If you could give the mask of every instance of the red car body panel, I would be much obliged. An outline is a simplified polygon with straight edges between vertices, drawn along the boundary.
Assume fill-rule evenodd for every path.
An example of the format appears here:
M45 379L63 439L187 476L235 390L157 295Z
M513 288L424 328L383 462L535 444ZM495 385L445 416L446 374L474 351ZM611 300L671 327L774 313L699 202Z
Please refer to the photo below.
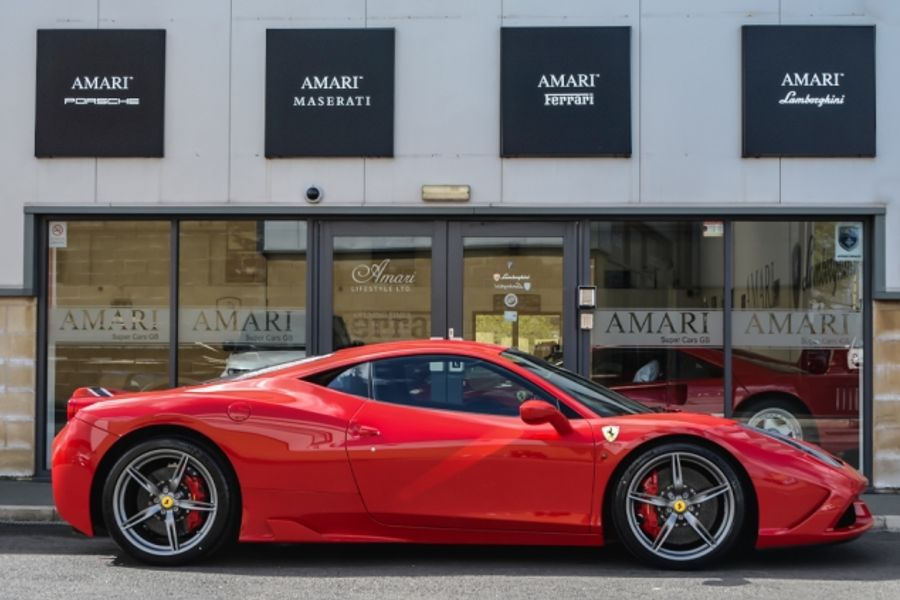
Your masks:
M690 413L653 413L601 418L544 380L500 356L501 347L441 340L384 344L351 349L250 378L202 386L104 399L82 407L54 441L52 475L58 513L82 533L94 535L91 507L109 461L116 443L154 427L183 428L205 437L219 448L234 469L242 505L241 541L311 542L363 541L447 543L599 545L605 540L603 503L616 469L635 449L658 438L690 438L720 448L742 467L752 485L759 516L757 547L768 547L852 539L872 526L872 517L858 498L867 481L849 466L831 467L808 454L725 419ZM497 364L542 388L584 418L571 420L572 431L560 434L551 424L529 425L516 418L387 404L338 392L303 380L307 376L368 360L413 354L467 355ZM615 441L606 442L600 428L613 423L621 431ZM857 517L851 527L836 527L843 514L853 506Z

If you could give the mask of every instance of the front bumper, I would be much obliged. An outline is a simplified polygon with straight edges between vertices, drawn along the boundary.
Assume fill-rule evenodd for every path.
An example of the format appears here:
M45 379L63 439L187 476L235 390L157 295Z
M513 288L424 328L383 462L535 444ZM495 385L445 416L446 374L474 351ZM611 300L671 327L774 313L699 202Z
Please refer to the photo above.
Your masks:
M799 545L808 545L847 541L855 539L873 527L874 519L866 504L859 497L866 487L867 481L854 470L846 466L842 470L845 477L841 478L843 485L831 485L825 498L812 512L791 527L771 528L760 528L757 543L757 549Z

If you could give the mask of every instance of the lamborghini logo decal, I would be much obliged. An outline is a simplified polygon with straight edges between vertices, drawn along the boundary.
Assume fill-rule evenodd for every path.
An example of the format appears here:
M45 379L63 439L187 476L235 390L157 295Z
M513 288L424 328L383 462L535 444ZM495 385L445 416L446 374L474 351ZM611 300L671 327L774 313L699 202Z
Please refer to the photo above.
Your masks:
M614 442L617 438L619 434L619 426L615 425L607 425L602 428L602 432L605 439L609 442Z

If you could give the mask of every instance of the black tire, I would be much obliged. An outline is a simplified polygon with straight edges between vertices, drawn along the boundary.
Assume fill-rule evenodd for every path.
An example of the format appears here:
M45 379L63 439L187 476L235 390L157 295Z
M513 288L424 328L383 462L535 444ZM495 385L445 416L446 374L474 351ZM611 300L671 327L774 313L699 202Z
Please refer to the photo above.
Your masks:
M210 556L236 537L238 522L237 487L228 465L218 456L200 444L176 437L160 437L138 443L117 460L104 484L102 495L102 512L108 532L123 550L140 561L155 565L178 565L190 563Z
M615 485L610 514L619 539L636 558L650 565L672 569L692 569L704 567L720 560L730 553L741 538L746 514L746 494L740 478L728 460L717 452L702 445L683 442L664 443L641 452L632 460ZM681 469L680 487L675 469Z
M817 430L808 410L801 402L791 399L774 396L763 396L746 402L738 408L738 418L749 425L773 431L797 439L814 443L818 443L818 435Z

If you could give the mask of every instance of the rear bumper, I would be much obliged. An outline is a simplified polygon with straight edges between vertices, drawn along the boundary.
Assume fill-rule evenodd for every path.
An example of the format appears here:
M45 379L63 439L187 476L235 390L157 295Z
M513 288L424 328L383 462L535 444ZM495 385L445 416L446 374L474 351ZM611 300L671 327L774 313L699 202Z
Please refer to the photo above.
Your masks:
M53 494L56 509L60 516L77 530L89 536L94 534L91 513L91 487L102 451L108 448L116 438L114 435L95 427L76 417L67 424L54 440L52 448L52 468L51 475Z

